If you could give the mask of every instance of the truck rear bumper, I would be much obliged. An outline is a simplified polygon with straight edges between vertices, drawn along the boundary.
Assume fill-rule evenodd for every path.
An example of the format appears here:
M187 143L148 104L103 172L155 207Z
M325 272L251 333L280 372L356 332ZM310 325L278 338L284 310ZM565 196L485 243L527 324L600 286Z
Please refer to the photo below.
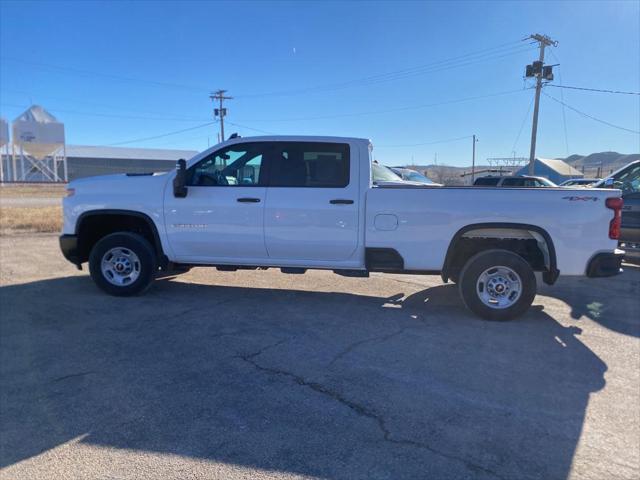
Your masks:
M60 236L59 240L61 250L65 258L72 263L80 268L81 264L78 248L78 237L75 235L65 234Z
M624 240L626 241L621 241L619 245L621 249L625 250L625 261L632 263L636 263L640 262L640 241L636 242L631 242Z
M614 252L605 252L596 254L590 261L587 268L587 277L607 277L616 275L622 272L621 264L625 254L623 250L616 249Z

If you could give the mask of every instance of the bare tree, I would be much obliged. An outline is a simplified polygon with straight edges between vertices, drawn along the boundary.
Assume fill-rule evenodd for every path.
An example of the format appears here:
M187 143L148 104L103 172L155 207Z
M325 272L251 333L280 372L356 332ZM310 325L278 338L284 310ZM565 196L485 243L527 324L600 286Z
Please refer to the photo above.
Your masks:
M449 167L445 165L435 165L427 168L425 175L434 181L448 186L457 186L464 185L464 182L458 170L454 167Z

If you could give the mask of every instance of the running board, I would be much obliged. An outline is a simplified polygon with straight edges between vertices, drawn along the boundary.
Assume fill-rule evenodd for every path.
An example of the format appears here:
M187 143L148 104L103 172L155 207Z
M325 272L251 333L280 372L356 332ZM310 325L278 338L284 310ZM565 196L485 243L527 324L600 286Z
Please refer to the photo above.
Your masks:
M307 269L306 268L294 267L283 267L279 269L282 273L289 274L305 274Z

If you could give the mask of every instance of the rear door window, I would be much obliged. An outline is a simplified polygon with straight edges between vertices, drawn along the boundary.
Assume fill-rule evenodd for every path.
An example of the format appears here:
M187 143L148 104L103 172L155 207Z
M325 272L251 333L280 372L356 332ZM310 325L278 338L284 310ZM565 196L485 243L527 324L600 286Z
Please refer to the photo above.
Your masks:
M276 149L270 174L269 186L274 187L337 188L345 188L349 183L350 159L349 144L305 142L280 142Z

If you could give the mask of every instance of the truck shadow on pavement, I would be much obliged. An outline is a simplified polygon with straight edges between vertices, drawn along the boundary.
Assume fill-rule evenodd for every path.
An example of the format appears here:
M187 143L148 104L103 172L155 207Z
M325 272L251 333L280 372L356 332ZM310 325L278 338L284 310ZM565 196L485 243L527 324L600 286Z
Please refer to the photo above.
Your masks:
M9 466L81 437L82 444L165 453L266 470L330 478L567 478L580 435L590 394L603 388L606 366L579 338L580 328L563 326L538 308L521 319L510 323L482 322L461 308L455 285L442 285L405 297L404 293L384 298L345 293L214 286L160 280L144 298L112 298L98 292L87 277L72 277L1 287L1 403L0 466Z
M538 288L538 294L557 298L571 307L571 318L578 320L584 316L611 330L636 337L640 337L640 267L632 265L624 265L624 274L615 277L594 279L581 277L571 278L561 277L555 285L548 286L539 281Z

